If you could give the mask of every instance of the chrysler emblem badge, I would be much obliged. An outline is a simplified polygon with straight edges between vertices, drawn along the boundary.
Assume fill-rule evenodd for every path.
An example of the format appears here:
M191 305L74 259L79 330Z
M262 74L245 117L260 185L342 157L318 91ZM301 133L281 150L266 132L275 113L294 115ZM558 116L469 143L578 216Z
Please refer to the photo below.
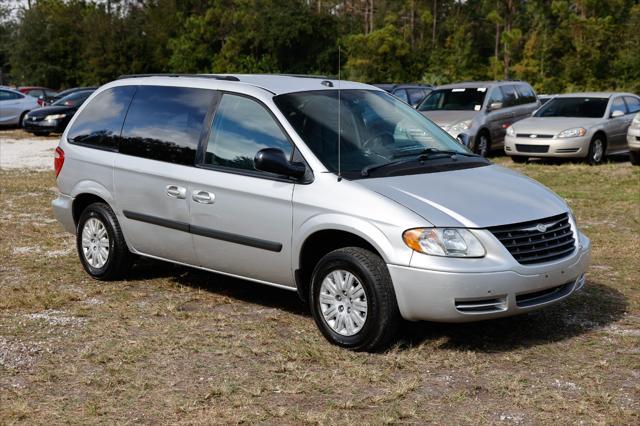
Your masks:
M530 138L537 138L537 134L532 134L531 133Z
M546 231L547 229L547 225L543 224L538 224L536 227L537 230L542 233Z

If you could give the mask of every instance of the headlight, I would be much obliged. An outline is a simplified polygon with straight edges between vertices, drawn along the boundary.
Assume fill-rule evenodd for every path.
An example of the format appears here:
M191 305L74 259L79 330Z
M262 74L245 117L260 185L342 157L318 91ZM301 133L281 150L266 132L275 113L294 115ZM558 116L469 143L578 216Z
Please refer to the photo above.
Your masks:
M408 230L403 233L403 239L406 245L412 249L419 252L435 256L458 257L483 257L486 253L485 249L477 238L468 229L454 228L418 228Z
M568 129L563 131L558 134L558 138L567 138L583 136L586 134L586 129L579 127L581 128L574 128Z
M64 118L65 116L66 118L66 114L55 114L53 115L48 115L45 117L45 121L50 121Z
M459 133L469 128L471 124L472 120L466 120L457 123L449 127L447 131L450 133Z
M633 123L637 125L640 125L640 114L636 114L633 119Z
M516 133L513 127L514 126L509 126L506 131L506 134L509 136L515 136Z

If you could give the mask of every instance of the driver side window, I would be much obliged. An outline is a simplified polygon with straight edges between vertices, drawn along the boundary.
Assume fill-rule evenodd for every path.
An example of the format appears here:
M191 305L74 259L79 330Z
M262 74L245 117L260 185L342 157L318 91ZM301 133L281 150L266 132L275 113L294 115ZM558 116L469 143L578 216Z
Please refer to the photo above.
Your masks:
M504 106L504 98L501 89L498 87L494 87L491 92L487 103L487 107L494 103L501 103L503 108Z

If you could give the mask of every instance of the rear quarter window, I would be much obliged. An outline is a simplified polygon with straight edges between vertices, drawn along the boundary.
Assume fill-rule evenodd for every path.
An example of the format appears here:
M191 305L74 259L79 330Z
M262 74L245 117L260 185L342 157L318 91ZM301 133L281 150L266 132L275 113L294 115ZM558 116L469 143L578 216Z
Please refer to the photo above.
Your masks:
M215 95L215 91L206 89L162 86L139 86L129 109L122 131L120 147L120 153L150 159L184 165L194 165L197 148L207 113Z
M71 143L79 144L101 149L118 150L118 141L126 113L136 89L135 86L120 86L103 91L94 98L90 102L80 113L74 122L67 135L67 139Z
M520 95L520 103L525 104L536 103L537 98L533 90L530 86L525 84L517 85L517 89Z

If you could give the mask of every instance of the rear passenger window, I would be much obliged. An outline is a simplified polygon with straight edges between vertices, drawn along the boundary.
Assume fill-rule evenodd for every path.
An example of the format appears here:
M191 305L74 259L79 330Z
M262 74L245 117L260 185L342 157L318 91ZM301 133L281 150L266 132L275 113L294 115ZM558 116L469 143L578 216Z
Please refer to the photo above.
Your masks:
M628 96L627 96L623 99L625 99L629 113L635 113L639 111L640 111L640 99L634 97Z
M224 94L216 112L205 155L206 164L246 170L254 170L254 158L258 151L265 148L277 148L283 150L287 158L291 158L292 146L271 114L259 103L246 97L228 94Z
M135 92L135 86L121 86L105 90L97 95L81 112L73 124L67 135L68 142L109 150L118 150L118 141L127 109Z
M20 95L20 94L8 91L0 90L0 101L4 101L20 99L24 97L25 96Z
M531 103L535 103L537 100L536 96L533 90L530 86L524 84L516 86L520 95L520 103L525 104Z
M192 88L157 86L139 86L130 107L123 127L120 148L120 152L124 154L183 165L193 165L200 136L207 112L215 94L213 90Z

